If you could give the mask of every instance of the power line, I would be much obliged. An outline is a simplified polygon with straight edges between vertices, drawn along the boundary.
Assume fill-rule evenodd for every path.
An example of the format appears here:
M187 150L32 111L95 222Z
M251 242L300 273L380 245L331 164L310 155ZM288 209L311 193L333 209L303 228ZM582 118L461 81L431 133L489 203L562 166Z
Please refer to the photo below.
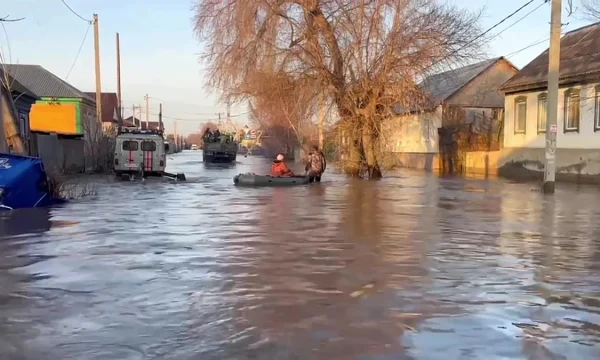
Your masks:
M550 37L545 37L547 38L542 39L530 44L525 47L510 53L509 53L503 56L507 58L508 58L513 56L521 52L533 47L541 44L550 40ZM566 31L562 31L561 34L562 35L566 34Z
M536 0L529 0L529 1L516 10L512 13L507 16L491 27L487 30L470 41L462 47L455 51L457 52L470 45L471 44L475 41L484 36L497 27L518 13L526 7L535 1ZM504 31L512 26L512 25L508 27L504 30ZM545 4L547 0L543 0Z
M196 122L217 121L218 121L218 118L199 118L181 118L173 117L162 114L162 117L169 120L185 121ZM241 113L228 116L231 118L239 117L245 115L249 113L249 111ZM158 113L150 112L150 115L159 115ZM145 110L141 112L145 114Z
M454 55L465 48L470 45L477 40L481 38L493 30L518 13L536 0L529 0L529 1L507 16L494 25L465 44L452 52L443 58L437 61L435 61L429 66L426 68L430 68L446 60L451 56ZM511 25L502 31L505 31L514 25L516 22ZM545 4L549 0L543 0Z
M90 21L87 28L82 41L79 48L75 58L65 78L65 82L69 78L70 74L74 68L79 57L87 37L90 28L92 24Z
M197 118L199 119L185 118L177 118L166 116L163 113L163 117L168 119L182 121L216 121L220 120L217 118L203 119ZM248 112L237 114L228 116L231 118L239 117L248 114ZM159 114L155 114L153 115L157 115Z
M214 108L214 106L208 105L204 105L194 104L177 101L170 100L166 100L159 98L154 97L150 97L150 99L158 100L159 101L165 103L177 104L194 107L204 108L211 107L209 108Z
M85 21L91 24L93 22L90 20L85 18L80 15L75 11L67 4L65 0L61 0L64 5L75 15L84 21Z
M501 31L492 36L491 38L487 39L489 41L497 37L518 23L526 18L534 12L536 11L544 5L547 3L545 2L542 3L519 19Z
M508 58L513 56L523 51L538 45L547 41L549 41L550 38L549 37L542 40L540 40L525 47L510 53L504 56Z

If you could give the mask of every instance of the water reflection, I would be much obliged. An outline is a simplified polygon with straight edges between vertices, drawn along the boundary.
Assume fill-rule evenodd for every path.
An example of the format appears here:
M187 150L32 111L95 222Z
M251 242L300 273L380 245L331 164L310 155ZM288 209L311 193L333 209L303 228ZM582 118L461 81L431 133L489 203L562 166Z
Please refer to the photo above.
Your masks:
M307 187L259 189L234 188L231 178L240 172L269 172L269 160L245 157L232 167L203 167L199 151L173 155L169 171L187 173L188 183L102 183L97 199L72 203L46 212L0 218L0 359L350 359L596 359L600 357L600 279L597 275L600 252L600 212L594 205L600 198L597 189L560 187L555 197L545 197L527 184L445 178L404 171L377 182L352 180L327 173L322 183Z
M20 210L8 211L0 211L0 238L22 235L30 235L49 231L52 225L50 218L50 209L18 209Z

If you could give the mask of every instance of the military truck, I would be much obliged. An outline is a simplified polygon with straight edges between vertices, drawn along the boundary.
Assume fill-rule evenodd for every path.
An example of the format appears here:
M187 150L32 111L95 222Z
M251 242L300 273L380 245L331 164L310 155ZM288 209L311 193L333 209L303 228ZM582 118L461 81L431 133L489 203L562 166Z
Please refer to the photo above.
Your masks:
M231 134L218 134L207 134L203 139L203 159L204 163L230 163L235 162L238 149L238 143L234 141L234 136Z

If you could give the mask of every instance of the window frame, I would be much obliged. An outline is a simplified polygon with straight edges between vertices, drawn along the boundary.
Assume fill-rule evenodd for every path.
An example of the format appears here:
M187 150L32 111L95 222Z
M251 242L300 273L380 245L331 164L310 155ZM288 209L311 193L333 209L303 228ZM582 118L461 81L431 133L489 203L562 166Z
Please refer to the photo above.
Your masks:
M124 140L121 147L123 151L138 151L139 147L140 147L138 142L134 140ZM125 148L125 144L132 144L130 143L135 143L135 149Z
M563 129L564 133L575 132L579 132L581 124L581 90L577 88L572 88L565 91L563 101L564 101L563 122ZM577 123L577 127L568 127L569 116L569 112L570 106L569 108L570 99L574 97L578 98L577 99L578 105L577 115L578 113Z
M526 134L527 124L527 97L525 96L519 96L514 99L514 118L513 125L514 129L514 134ZM518 118L519 110L519 106L522 104L525 108L524 129L520 130L517 129L517 125L519 122L519 116Z
M141 151L146 152L156 152L157 150L156 142L155 141L147 140L143 140L140 145L140 147ZM152 149L150 150L145 149L144 146L146 144L152 144Z
M537 133L540 134L546 133L548 113L547 110L547 93L545 92L538 95L538 101L537 112L538 110L537 119ZM540 127L542 118L541 106L542 102L545 103L545 114L546 118L544 122L544 127L542 128Z

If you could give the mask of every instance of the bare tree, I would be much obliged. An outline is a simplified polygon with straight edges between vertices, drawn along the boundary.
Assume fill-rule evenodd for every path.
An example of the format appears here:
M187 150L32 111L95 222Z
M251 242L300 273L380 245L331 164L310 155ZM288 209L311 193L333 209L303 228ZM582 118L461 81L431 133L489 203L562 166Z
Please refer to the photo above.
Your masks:
M186 142L189 144L194 144L199 146L203 146L203 141L204 135L207 129L209 129L212 131L216 130L218 127L216 123L210 121L205 123L201 126L199 131L188 135L186 138Z
M600 0L581 0L582 13L583 13L585 17L591 20L596 21L600 21ZM572 4L573 3L569 2L569 5L572 9Z
M481 41L477 39L479 15L431 0L198 0L195 10L195 31L207 46L202 58L209 64L208 86L221 90L226 96L241 100L247 100L257 96L257 86L262 87L277 74L286 74L298 93L322 94L336 105L342 128L351 139L349 162L345 166L346 172L354 176L359 176L363 165L369 178L381 177L378 153L381 122L391 116L391 105L399 103L405 107L416 107L425 99L415 81L430 72L453 63L472 59L480 55ZM277 97L277 87L266 87L272 92L269 98ZM305 106L315 104L314 99Z
M257 81L249 92L252 99L248 102L251 109L251 121L260 126L261 130L270 134L270 139L276 142L270 145L278 146L277 152L284 148L286 153L291 153L294 148L305 145L306 139L311 131L311 118L314 113L313 102L317 94L316 89L305 86L300 83L304 79L297 79L286 73L281 71L274 73L265 73Z

